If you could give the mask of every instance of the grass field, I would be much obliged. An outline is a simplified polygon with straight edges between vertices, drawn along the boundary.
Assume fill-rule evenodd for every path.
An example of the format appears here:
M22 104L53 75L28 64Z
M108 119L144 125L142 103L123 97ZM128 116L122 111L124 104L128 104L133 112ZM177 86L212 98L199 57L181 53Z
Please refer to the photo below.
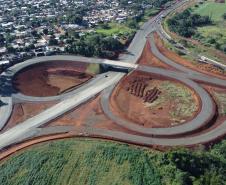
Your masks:
M214 39L215 41L221 45L225 44L226 42L226 29L225 31L226 22L222 22L222 23L216 26L217 25L210 26L200 27L198 28L198 32L204 37L203 40L203 42L207 42L208 43L209 41L211 45L211 40L209 39ZM213 44L215 44L214 42Z
M223 14L226 13L226 3L218 3L207 1L209 2L205 2L197 7L193 7L193 12L202 15L210 16L213 22L213 25L201 27L198 28L198 33L202 36L198 38L201 42L207 46L214 47L223 51L226 53L226 49L225 44L226 46L226 32L225 28L226 26L226 20L223 19Z
M116 35L123 34L121 35L128 33L132 33L136 31L135 29L132 29L127 26L126 23L122 23L112 22L108 24L108 28L107 29L101 28L101 26L96 29L97 34L98 33L101 33L107 35ZM139 22L138 24L141 26L141 25L153 16L159 13L160 11L160 9L159 9L149 8L151 9L146 9L143 16Z
M98 28L96 30L97 33L101 33L107 35L121 34L130 33L134 31L135 30L131 29L125 25L124 24L114 23L110 23L108 24L109 28L108 29Z
M0 184L3 185L186 185L190 184L201 185L221 185L225 184L226 180L225 172L226 168L226 140L209 151L202 150L192 151L183 149L179 149L162 153L148 149L111 142L87 139L78 139L68 139L39 144L17 153L6 160L0 163Z
M222 63L225 63L225 59L217 57L215 51L211 48L217 49L222 51L226 50L224 48L226 45L226 30L225 32L226 25L226 21L222 19L222 14L226 12L226 3L216 3L212 1L204 1L203 4L197 4L200 6L196 7L194 6L190 9L192 9L193 13L197 13L197 14L210 16L212 17L213 25L206 26L200 27L197 28L197 32L201 35L192 39L197 40L203 44L198 46L188 42L186 47L191 51L192 55L186 55L182 56L182 57L192 61L195 65L197 63L196 61L196 57L191 56L193 55L195 56L199 55L203 55ZM163 23L164 29L169 30L166 19L165 19ZM178 42L182 40L174 35L174 39ZM167 48L171 48L172 51L176 52L176 50L171 46L167 46Z
M94 75L101 73L100 65L98 64L90 63L92 64L89 64L86 70L86 73Z
M179 120L192 116L197 109L197 106L190 89L182 85L170 82L171 81L163 81L159 86L160 91L165 92L161 94L160 94L159 98L151 104L151 108L158 106L167 102L170 102L175 105L170 111L171 118L174 120Z
M198 8L194 8L194 13L201 14L199 15L206 16L210 16L214 22L220 21L223 20L222 16L225 12L226 14L226 3L218 3L212 2L208 1L210 2L205 2L202 4L200 4Z

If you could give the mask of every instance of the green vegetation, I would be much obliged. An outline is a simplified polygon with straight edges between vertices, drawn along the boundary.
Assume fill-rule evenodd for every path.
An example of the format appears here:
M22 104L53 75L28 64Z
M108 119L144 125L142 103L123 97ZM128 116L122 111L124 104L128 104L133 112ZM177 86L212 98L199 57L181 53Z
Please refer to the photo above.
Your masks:
M162 89L167 92L169 100L171 101L175 101L176 106L170 111L171 116L175 119L188 117L193 115L193 114L197 109L197 107L190 89L182 85L178 85L171 82L163 82L161 86Z
M203 27L198 28L198 32L200 34L195 37L206 46L210 46L223 51L226 53L226 33L225 31L226 21L225 24L220 25L218 26L214 26L216 25Z
M98 34L99 33L109 36L115 35L120 37L121 38L127 38L129 34L130 35L133 35L138 28L151 17L154 16L159 13L160 9L158 8L150 8L145 10L144 9L144 13L137 17L133 19L128 19L126 22L122 23L113 22L111 23L104 23L99 25L95 30Z
M79 35L78 33L74 32L66 34L65 38L60 38L63 39L67 38L67 42L68 46L65 49L67 53L74 54L78 54L90 57L90 56L94 56L113 59L117 57L119 52L121 52L128 43L133 37L136 31L139 27L139 25L146 21L152 16L159 12L159 8L152 8L146 9L143 13L138 16L134 18L130 18L123 23L115 23L117 22L105 23L99 24L95 30L95 32L87 33L83 35ZM54 43L54 37L51 41L51 44Z
M123 24L115 23L110 23L108 24L103 24L99 26L96 30L97 33L99 33L110 36L111 35L122 35L132 33L136 30L134 30L132 29Z
M59 185L63 184L68 185L84 184L89 185L161 185L224 185L226 181L226 140L216 145L211 150L206 151L201 147L195 151L191 151L184 149L178 149L162 153L141 148L131 147L125 144L120 144L109 142L85 139L66 139L68 140L53 141L48 143L36 145L13 156L0 164L0 183L6 185L26 185L30 184L35 185Z
M201 15L206 15L210 16L213 21L213 24L209 26L206 26L198 28L198 33L193 37L198 40L206 46L208 46L213 47L226 53L226 33L225 31L226 21L224 18L224 14L226 14L226 3L204 2L206 3L200 5L199 7L193 8L193 11Z
M201 3L197 4L193 7L179 14L175 15L167 21L168 26L171 32L173 31L181 36L186 37L191 37L196 40L197 40L205 46L214 48L222 51L226 54L226 34L225 30L226 24L226 20L224 19L224 15L226 19L226 3L218 3L210 1L208 1ZM205 49L198 47L192 46L194 47L188 48L190 49L194 48L194 53L202 53L206 55L206 56L210 55L208 51L204 51ZM201 17L201 25L197 19L198 18L194 18L194 22L190 21L190 17L197 17ZM215 58L214 56L210 56L211 58ZM206 22L204 21L205 25L202 20L206 20ZM219 60L217 57L215 60ZM178 26L174 25L178 24Z
M226 14L226 3L222 3L210 2L206 1L208 2L204 2L203 4L199 4L199 6L198 7L194 7L193 9L194 13L198 14L202 16L207 16L211 17L211 20L215 22L223 20L222 19L222 17L225 12Z
M89 33L86 34L81 36L77 35L77 38L73 37L69 40L68 39L68 44L69 44L66 48L66 52L69 53L74 54L78 54L83 55L88 57L93 56L108 58L113 58L117 57L118 52L123 50L124 46L120 41L110 36L108 36L98 33L87 34Z
M67 47L65 49L66 53L73 54L77 54L89 57L93 56L113 59L117 58L119 53L125 48L132 39L137 29L146 21L152 16L156 15L160 10L162 6L171 1L172 0L158 0L160 1L152 0L136 0L132 2L125 0L119 0L119 7L128 10L132 11L134 16L128 16L126 20L124 20L120 23L115 22L107 23L103 22L99 23L95 28L94 24L95 31L90 33L80 33L73 31L68 30L65 35L61 37L62 41L66 40ZM90 8L88 7L84 7L79 10L69 12L66 18L62 17L61 16L60 20L68 23L79 24L84 24L84 21L82 21L82 16L85 15L86 10ZM57 45L56 41L53 37L50 42L51 45ZM91 1L89 7L93 7Z
M222 15L223 19L225 19L226 21L226 13L225 13Z
M145 17L146 15L149 19L152 15L153 16L157 15L160 11L160 9L156 9L152 8L150 9L146 9L145 12Z
M172 18L168 19L168 23L169 27L170 30L184 37L190 37L195 35L197 31L196 30L197 27L200 26L210 25L211 24L211 20L209 16L203 16L196 14L192 14L190 10L188 9L180 13L179 13L173 16Z
M151 18L149 17L152 17L156 15L160 12L161 9L159 8L148 8L150 9L146 9L144 12L144 15L143 16L139 22L138 25L141 26L147 21Z
M218 109L220 115L226 115L226 94L224 93L222 93L214 92L214 96L215 96L217 101Z
M190 54L186 55L179 53L177 48L171 43L163 40L165 47L178 54L183 58L187 59L190 62L194 64L199 64L197 61L197 56L199 55L203 55L219 62L223 63L226 61L222 58L219 58L216 54L214 50L211 50L211 48L206 47L201 44L197 45L194 44L188 40L185 40L185 39L174 35L173 38L174 41L181 44L190 51ZM168 24L167 26L167 21L165 20L163 25L165 30L169 31ZM198 27L198 30L207 27L212 27L210 26L207 26L203 27ZM223 40L218 40L221 41ZM206 30L208 30L207 28Z
M94 75L97 74L101 73L101 69L100 64L90 63L92 64L89 64L86 70L86 73Z
M197 106L194 100L194 98L192 94L190 89L185 86L175 83L173 83L169 81L164 81L157 87L164 93L160 94L159 98L151 104L150 105L151 108L155 107L159 107L168 102L170 102L175 106L172 106L171 110L169 110L173 121L178 122L179 122L185 118L192 116L195 111L197 110Z

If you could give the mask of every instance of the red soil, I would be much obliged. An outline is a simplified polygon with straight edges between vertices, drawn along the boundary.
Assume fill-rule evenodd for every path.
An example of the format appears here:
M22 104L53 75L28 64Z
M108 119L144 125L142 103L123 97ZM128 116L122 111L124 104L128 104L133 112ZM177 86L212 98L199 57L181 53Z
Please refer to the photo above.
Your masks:
M145 46L141 56L138 62L140 64L149 66L158 67L170 69L174 69L172 67L167 65L168 64L165 64L159 59L151 52L150 47L151 47L149 42L147 42Z
M55 102L43 102L41 103L24 103L16 104L14 105L12 114L10 118L5 127L4 127L2 131L5 131L24 121L27 119L32 117L43 111L57 103Z
M31 66L27 68L18 73L14 79L14 85L18 91L26 95L43 97L44 96L53 96L58 95L75 87L83 83L93 77L90 75L85 73L86 65L82 66L77 64L77 65L70 63L66 63L54 62L54 64L47 63L45 64Z
M35 144L52 140L61 139L79 136L81 131L80 130L80 126L91 127L103 128L113 130L118 130L126 133L130 133L133 134L133 133L121 128L115 124L104 115L99 102L101 96L97 96L96 98L91 101L84 104L76 109L75 109L56 120L52 122L45 126L64 125L74 125L76 129L74 129L68 133L67 133L52 135L43 136L26 141L12 146L4 151L3 150L0 154L0 160L5 160L12 154L23 149ZM202 133L204 133L214 128L218 125L222 123L223 120L225 120L225 117L221 117L216 120L215 124L206 130L196 133L193 134L193 136ZM152 148L164 151L171 147L152 146ZM214 88L214 90L223 91L225 91L225 89L219 88ZM206 86L205 84L205 88L213 88L210 86ZM93 116L97 117L96 118L97 119L93 119ZM184 136L182 137L186 137L188 136ZM127 105L127 103L124 104ZM49 106L51 106L50 103Z
M177 106L175 101L168 101L167 103L163 103L163 105L157 109L152 109L147 106L144 102L142 98L135 96L128 92L128 86L132 81L138 77L141 78L150 78L150 74L138 72L137 71L123 79L121 83L117 87L113 93L111 99L111 107L113 112L115 112L116 116L122 117L145 127L169 127L173 126L174 122L171 117L169 111L170 110ZM154 79L156 80L149 80L147 89L151 89L158 86L161 81ZM192 116L187 118L183 118L179 124L183 123L193 118L197 114L198 110ZM199 103L199 99L192 90L194 100L198 106ZM152 78L156 78L153 75ZM162 92L163 94L166 92Z
M125 131L125 130L114 123L109 119L105 116L101 108L100 101L100 95L97 96L97 97L90 101L73 110L53 121L48 124L47 126L66 125L72 125L76 127L87 127L104 128L110 130L112 130Z
M7 160L8 157L13 154L16 153L16 152L26 148L35 144L36 144L47 141L58 139L60 139L72 137L72 134L70 133L63 133L65 134L60 134L47 136L35 138L31 140L26 141L22 143L17 144L5 150L0 153L0 161L3 160Z

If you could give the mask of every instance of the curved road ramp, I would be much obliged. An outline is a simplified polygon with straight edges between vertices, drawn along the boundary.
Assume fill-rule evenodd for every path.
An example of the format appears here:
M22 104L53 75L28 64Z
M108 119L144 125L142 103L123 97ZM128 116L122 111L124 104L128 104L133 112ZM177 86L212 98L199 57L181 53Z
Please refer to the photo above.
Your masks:
M0 134L0 150L9 146L40 135L40 130L44 130L45 133L59 133L59 130L52 128L39 128L42 126L84 103L91 99L99 94L101 95L101 107L106 116L119 126L131 132L115 131L104 129L89 127L78 127L73 129L77 131L79 136L104 138L136 144L150 146L154 145L163 146L190 146L202 143L205 144L220 138L226 134L226 120L210 129L200 132L199 131L208 127L209 123L213 120L216 110L216 106L212 98L200 84L201 81L207 84L220 86L225 88L226 84L225 80L214 77L213 78L199 72L187 68L171 60L162 54L155 45L152 32L159 32L161 28L160 24L162 18L171 12L187 3L189 1L181 1L164 10L144 24L137 32L133 40L127 49L125 54L120 55L119 60L115 61L109 60L76 56L55 56L35 58L16 65L1 74L0 79L2 87L0 93L0 98L2 106L0 108L0 130L5 126L12 112L12 108L16 101L29 102L38 102L58 100L58 103L35 116L28 119ZM200 110L197 116L185 123L181 125L169 128L145 128L136 124L131 121L126 120L116 115L111 111L109 103L110 98L113 91L122 78L127 74L123 72L118 72L117 69L125 69L129 72L134 70L147 73L151 75L158 75L172 79L176 81L181 82L193 90L198 96L200 100ZM34 97L14 92L12 85L12 79L17 72L28 66L36 64L40 64L47 61L77 61L87 63L93 63L111 66L116 70L103 73L98 75L91 80L85 83L78 88L70 92L58 96L46 97ZM164 63L175 69L174 71L155 67L148 67L137 64L147 40L151 43L151 52ZM64 132L69 132L74 128L70 127L58 127ZM183 133L186 137L182 137Z

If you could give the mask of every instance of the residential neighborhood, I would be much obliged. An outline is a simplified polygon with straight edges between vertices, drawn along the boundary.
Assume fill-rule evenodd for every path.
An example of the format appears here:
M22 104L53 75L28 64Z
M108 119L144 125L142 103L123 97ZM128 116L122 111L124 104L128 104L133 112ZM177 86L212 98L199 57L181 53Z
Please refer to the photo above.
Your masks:
M77 32L81 35L85 32L95 31L92 29L100 23L105 23L115 21L120 23L131 17L133 17L142 12L143 9L152 6L149 4L142 4L142 9L138 8L132 1L125 1L115 0L111 1L107 0L100 0L96 1L92 0L83 0L79 1L71 0L23 0L0 0L0 64L1 68L4 68L15 63L17 63L36 56L43 56L64 53L68 43L67 36L67 32ZM135 11L136 7L139 11Z

